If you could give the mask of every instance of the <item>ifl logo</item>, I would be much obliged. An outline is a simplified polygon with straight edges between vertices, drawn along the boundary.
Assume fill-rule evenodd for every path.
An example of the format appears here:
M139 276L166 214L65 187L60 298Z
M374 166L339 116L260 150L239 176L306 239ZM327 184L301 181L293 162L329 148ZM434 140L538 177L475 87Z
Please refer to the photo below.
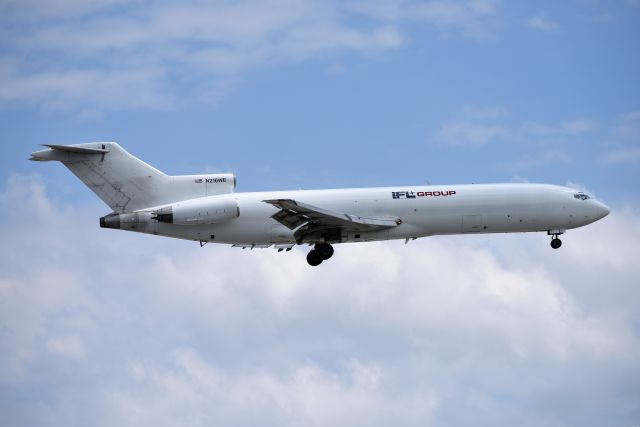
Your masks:
M415 192L411 191L401 191L397 192L392 192L392 199L409 198L414 198L416 197Z

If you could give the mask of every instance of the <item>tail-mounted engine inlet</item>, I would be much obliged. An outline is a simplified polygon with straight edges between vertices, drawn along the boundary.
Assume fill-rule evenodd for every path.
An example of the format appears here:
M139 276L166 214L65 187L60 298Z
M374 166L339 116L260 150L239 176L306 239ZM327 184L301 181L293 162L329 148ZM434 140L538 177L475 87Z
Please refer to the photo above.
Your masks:
M160 209L154 212L152 212L152 219L156 220L159 222L170 223L174 223L173 209L170 205L169 207Z

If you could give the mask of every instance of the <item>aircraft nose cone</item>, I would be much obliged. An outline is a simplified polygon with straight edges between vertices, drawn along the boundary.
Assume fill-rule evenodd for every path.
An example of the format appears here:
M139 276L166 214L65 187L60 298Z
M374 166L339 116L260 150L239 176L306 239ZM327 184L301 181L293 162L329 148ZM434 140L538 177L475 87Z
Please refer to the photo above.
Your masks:
M600 202L596 202L596 215L597 219L601 219L605 217L610 213L610 209L604 204Z

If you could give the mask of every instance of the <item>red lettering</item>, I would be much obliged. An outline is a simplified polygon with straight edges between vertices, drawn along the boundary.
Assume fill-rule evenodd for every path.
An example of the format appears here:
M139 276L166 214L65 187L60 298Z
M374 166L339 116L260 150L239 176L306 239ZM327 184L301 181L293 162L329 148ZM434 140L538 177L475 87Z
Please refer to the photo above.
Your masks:
M457 194L455 190L448 190L446 191L424 191L426 192L420 191L416 192L416 196L420 197L439 196L451 196ZM410 193L404 192L394 192L394 198L409 197Z

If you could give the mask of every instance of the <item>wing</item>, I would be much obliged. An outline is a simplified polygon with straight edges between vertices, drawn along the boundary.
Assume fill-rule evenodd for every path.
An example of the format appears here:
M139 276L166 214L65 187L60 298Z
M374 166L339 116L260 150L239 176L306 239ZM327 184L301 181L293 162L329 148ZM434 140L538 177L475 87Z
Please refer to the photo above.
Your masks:
M356 215L336 212L321 208L291 199L275 199L263 201L281 209L271 217L292 230L298 229L296 232L296 239L303 240L305 236L325 230L364 231L374 231L397 226L402 223L402 219L395 217L363 217Z

